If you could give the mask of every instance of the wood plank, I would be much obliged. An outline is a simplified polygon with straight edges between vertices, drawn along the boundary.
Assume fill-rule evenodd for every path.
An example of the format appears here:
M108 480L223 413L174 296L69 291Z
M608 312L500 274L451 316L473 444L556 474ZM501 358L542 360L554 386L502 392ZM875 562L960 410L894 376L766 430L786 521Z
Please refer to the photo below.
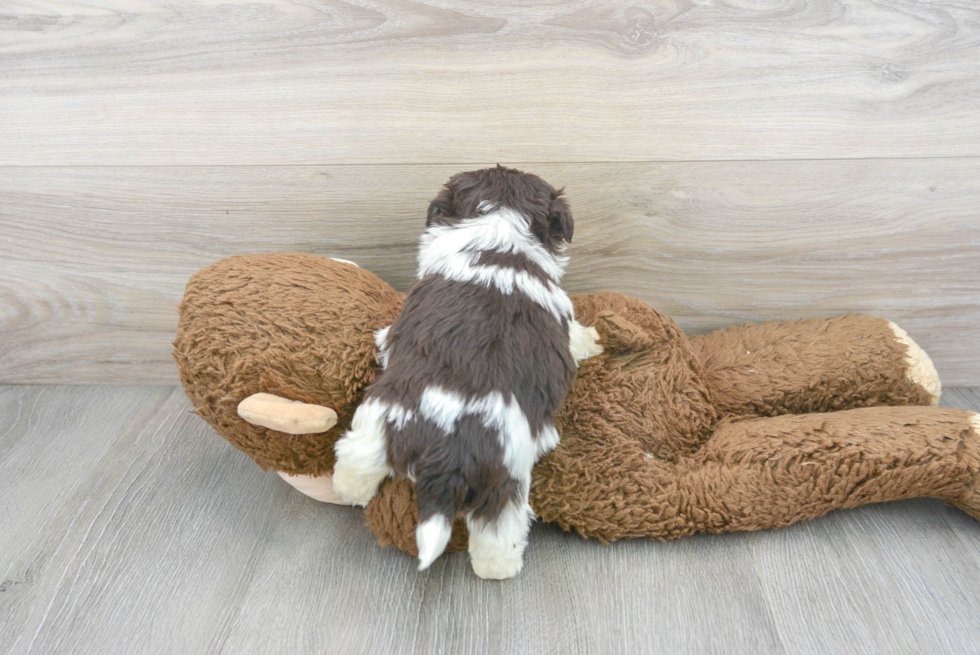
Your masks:
M6 587L0 598L0 635L11 653L96 652L105 653L216 652L238 610L238 603L276 519L286 486L273 474L264 474L188 411L189 403L178 388L124 388L54 387L39 390L29 428L0 466L0 498L15 500L20 510L0 531L0 567Z
M853 311L881 315L899 323L932 355L946 385L980 384L980 213L980 158L908 160L521 165L566 188L577 220L566 289L574 293L614 290L634 295L676 318L686 330L705 331L737 322L832 315ZM169 351L177 320L175 309L189 275L201 267L231 254L278 250L312 252L354 260L402 290L413 276L416 245L427 203L457 166L0 168L0 358L0 382L172 383L176 378Z
M442 556L428 572L418 573L413 557L377 545L356 508L323 505L294 492L273 474L264 473L187 412L189 405L177 388L0 387L0 640L12 654L58 652L139 653L384 652L421 653L662 652L690 653L971 652L980 639L980 522L935 500L904 501L848 510L775 531L692 537L665 543L636 539L605 546L537 523L533 528L524 573L503 583L481 581L471 573L465 552ZM948 391L943 405L980 410L980 389Z
M980 156L980 26L975 5L951 1L814 0L804 3L722 3L669 1L643 6L587 0L529 4L380 0L368 4L326 0L314 6L274 0L204 6L187 0L165 3L107 0L95 4L78 2L8 3L0 43L0 165L471 163L492 160L548 162L959 156Z
M946 512L962 514L937 500L912 500L833 513L821 519L758 535L752 542L757 564L755 570L765 588L767 599L787 653L861 652L866 653L924 652L972 652L980 641L980 580L975 559L961 547L960 538L975 541L980 537L980 527L974 519L955 530L945 518Z
M110 457L122 434L141 428L156 418L166 398L174 395L171 388L22 387L0 386L0 563L0 641L6 646L23 648L31 636L25 629L31 618L40 618L51 600L51 587L64 572L56 563L56 552L71 553L77 545L67 539L67 531L78 528L76 520L84 522L84 514L91 512L98 501L89 496L96 467Z
M980 639L980 523L968 515L932 498L874 505L830 514L817 520L759 534L753 545L758 573L787 651L814 654L845 651L868 653L923 652L974 652ZM950 389L945 391L941 406L980 411L980 389Z
M783 653L745 537L693 538L669 544L637 540L605 546L541 525L534 525L522 575L511 581L490 584L473 575L465 552L440 557L428 572L417 573L415 560L395 550L379 548L365 528L357 510L350 508L325 516L303 505L292 514L288 529L277 530L223 650L227 652L302 652L519 653L671 652L684 653L736 652ZM288 601L283 598L283 589L290 589Z

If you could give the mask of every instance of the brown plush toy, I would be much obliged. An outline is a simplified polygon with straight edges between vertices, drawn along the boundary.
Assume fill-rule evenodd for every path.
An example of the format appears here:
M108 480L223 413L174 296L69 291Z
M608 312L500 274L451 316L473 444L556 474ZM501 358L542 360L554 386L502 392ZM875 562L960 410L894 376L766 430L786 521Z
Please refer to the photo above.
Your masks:
M540 519L603 541L633 537L672 538L694 533L775 528L841 508L901 498L936 497L980 519L980 414L937 407L940 382L928 357L900 328L884 319L858 315L738 326L689 339L672 320L639 301L613 292L574 297L576 319L598 330L602 352L581 364L558 421L562 442L535 467L530 500ZM174 354L184 387L198 414L233 445L313 498L336 502L330 477L334 462L334 443L348 428L359 399L380 368L375 359L374 332L393 323L404 297L371 273L348 262L301 254L276 253L233 257L209 266L191 277L182 303ZM415 555L416 512L411 483L389 478L366 509L367 522L380 541ZM465 524L457 520L449 551L466 548Z

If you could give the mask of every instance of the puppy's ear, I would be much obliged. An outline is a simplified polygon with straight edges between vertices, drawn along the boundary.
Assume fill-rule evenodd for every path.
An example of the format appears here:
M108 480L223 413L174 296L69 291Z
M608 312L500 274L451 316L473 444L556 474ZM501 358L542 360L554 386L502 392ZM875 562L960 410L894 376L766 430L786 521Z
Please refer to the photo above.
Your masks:
M426 228L435 223L440 223L453 216L455 212L454 206L453 194L449 187L444 187L430 203L427 213Z
M570 243L572 239L574 227L574 222L570 208L566 200L562 197L563 189L552 193L552 199L549 208L548 218L549 228L552 237L558 240L563 240Z

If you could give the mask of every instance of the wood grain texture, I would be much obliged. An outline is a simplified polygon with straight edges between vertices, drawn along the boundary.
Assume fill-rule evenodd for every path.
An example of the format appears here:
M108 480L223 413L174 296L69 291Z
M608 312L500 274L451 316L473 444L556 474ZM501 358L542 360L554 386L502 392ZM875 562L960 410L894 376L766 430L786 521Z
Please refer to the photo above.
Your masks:
M4 588L0 598L0 637L7 653L119 652L214 652L225 638L243 591L249 587L248 571L262 554L283 496L271 475L255 475L254 464L219 440L191 413L181 390L170 387L123 388L53 387L26 389L4 387L0 402L5 422L12 404L19 408L12 427L22 435L0 454L0 496L11 510L0 529L0 570ZM205 517L218 515L223 528Z
M523 573L504 583L481 581L472 574L465 552L442 556L428 572L417 573L415 560L396 550L378 547L358 509L324 505L298 494L272 473L264 473L187 411L190 407L178 388L0 386L0 641L9 653L310 653L333 652L420 653L753 653L975 653L980 643L980 522L935 500L902 501L831 513L826 517L774 531L692 537L665 543L637 539L605 546L539 523L533 527ZM945 405L980 411L980 390L951 389L944 398Z
M701 332L738 322L833 315L850 312L877 314L900 323L935 360L945 385L980 384L980 158L907 160L520 165L565 188L577 221L566 288L574 293L614 290L634 295L676 318L685 329ZM356 261L402 290L414 274L416 246L428 201L459 165L432 166L0 168L0 382L157 383L177 380L169 352L177 321L175 307L192 272L232 254L280 250L318 253Z
M260 0L248 3L144 2L137 0L102 0L98 2L17 2L5 4L0 43L0 165L45 165L471 163L490 160L540 162L980 156L980 7L955 0L875 2L871 0L722 1L490 3L467 0L378 0L370 2Z
M853 652L870 653L921 652L980 653L980 576L973 573L961 577L934 574L938 569L980 570L980 525L971 517L933 500L920 499L915 501L881 504L850 511L832 513L816 521L801 523L783 530L759 533L752 547L756 567L787 652ZM980 390L951 389L944 392L941 406L980 411Z

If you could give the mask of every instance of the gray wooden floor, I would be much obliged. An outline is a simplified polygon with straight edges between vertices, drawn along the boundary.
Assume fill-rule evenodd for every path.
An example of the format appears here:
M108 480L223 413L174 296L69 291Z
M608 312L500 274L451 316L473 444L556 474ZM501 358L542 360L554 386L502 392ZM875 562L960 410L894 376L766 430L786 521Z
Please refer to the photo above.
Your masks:
M192 413L179 387L0 386L0 650L13 653L392 652L517 653L677 652L681 653L980 652L980 523L936 500L907 501L851 510L773 532L694 537L667 543L637 540L605 546L536 524L523 573L515 580L497 584L475 578L463 553L442 557L429 572L418 574L413 558L376 545L357 509L324 505L301 496L219 439ZM944 405L980 410L980 390L951 390L944 395Z

